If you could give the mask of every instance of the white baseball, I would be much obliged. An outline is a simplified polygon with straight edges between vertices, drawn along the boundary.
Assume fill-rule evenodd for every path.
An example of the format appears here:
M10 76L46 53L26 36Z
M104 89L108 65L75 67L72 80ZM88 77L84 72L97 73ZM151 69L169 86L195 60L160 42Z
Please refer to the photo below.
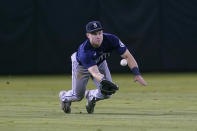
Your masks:
M122 66L126 66L127 64L127 60L126 59L122 59L120 62L121 67Z

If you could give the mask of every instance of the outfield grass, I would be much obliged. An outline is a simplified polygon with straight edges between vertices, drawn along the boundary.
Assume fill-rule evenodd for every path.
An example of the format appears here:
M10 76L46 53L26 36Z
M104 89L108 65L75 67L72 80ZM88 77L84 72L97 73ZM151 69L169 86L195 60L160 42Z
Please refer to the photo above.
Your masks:
M67 90L71 88L71 76L61 75L63 76L0 76L0 131L197 131L197 74L181 73L176 74L143 74L149 85L146 87L142 87L138 84L133 82L132 75L124 74L122 75L112 74L113 81L118 83L120 90L109 99L97 103L94 114L87 114L85 107L85 99L80 102L72 103L72 114L64 114L60 109L58 94L60 90ZM87 88L90 89L95 88L94 84L90 81Z

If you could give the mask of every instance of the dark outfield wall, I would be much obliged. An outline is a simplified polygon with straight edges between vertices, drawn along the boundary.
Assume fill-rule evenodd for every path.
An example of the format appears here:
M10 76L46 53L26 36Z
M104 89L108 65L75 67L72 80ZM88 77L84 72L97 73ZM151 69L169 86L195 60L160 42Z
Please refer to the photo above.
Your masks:
M75 0L70 1L60 0L56 1L52 0L34 0L30 1L24 0L17 1L11 0L0 1L0 74L53 73L71 73L71 68L70 55L76 50L80 43L85 40L85 26L88 21L93 20L100 20L105 28L105 32L116 34L127 46L135 57L142 71L167 71L197 70L196 49L197 51L197 19L196 15L197 9L197 4L196 0L191 0L187 1L183 0L129 0ZM112 57L108 60L111 71L116 72L129 70L119 66L120 56L119 58L114 52Z

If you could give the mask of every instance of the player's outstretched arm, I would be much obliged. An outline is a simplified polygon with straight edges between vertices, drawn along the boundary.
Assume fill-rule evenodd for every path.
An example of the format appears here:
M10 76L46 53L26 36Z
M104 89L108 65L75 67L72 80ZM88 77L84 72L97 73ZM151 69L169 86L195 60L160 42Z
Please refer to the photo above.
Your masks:
M128 49L123 53L124 54L120 56L125 59L126 59L129 67L132 71L135 76L134 79L135 83L136 81L139 82L142 86L146 86L148 84L146 82L141 75L140 76L139 69L137 63L134 58L131 54Z
M104 77L104 75L99 72L98 67L99 66L95 65L93 66L88 68L88 70L95 79L99 82L101 82Z

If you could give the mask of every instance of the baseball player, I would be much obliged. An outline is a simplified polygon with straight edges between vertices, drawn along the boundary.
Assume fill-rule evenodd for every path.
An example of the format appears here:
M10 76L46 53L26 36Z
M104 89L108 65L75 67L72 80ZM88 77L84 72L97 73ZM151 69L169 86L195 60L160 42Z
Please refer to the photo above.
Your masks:
M111 75L105 58L109 57L112 51L116 50L119 55L123 58L127 60L129 68L130 68L134 75L134 80L139 82L142 86L146 86L147 84L140 74L138 66L134 58L126 47L117 36L107 33L103 33L103 27L99 21L90 21L86 26L86 35L88 39L82 43L79 47L77 52L73 53L71 57L72 63L72 90L66 91L61 91L59 94L61 105L62 110L66 113L71 113L71 102L81 101L85 96L87 100L86 107L87 112L91 114L94 112L94 108L97 101L110 98L110 97L118 88L112 81ZM87 83L90 77L91 77L97 88L93 90L86 90ZM112 92L111 89L115 89Z

